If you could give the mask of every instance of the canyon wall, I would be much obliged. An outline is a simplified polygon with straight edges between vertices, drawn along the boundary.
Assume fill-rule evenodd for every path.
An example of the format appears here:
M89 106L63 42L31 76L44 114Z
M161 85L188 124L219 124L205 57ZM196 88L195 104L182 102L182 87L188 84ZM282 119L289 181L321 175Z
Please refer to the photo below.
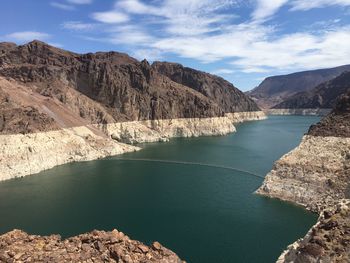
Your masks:
M299 146L276 161L272 170L266 177L262 185L255 193L266 196L292 202L301 205L314 212L321 213L318 221L305 237L292 244L278 259L277 263L302 262L349 262L350 248L350 215L349 211L350 197L350 90L348 92L340 96L336 105L332 112L325 117L318 123L309 128L308 134L304 136Z
M300 109L268 109L263 111L268 115L293 115L312 116L325 116L331 112L331 109L321 109L311 108L307 109L304 108Z
M141 148L129 144L146 142L167 141L171 138L176 137L191 137L221 135L235 132L234 121L259 120L266 116L261 112L253 113L238 113L223 117L201 118L189 118L179 119L138 121L116 123L89 125L62 129L51 131L22 134L12 134L0 135L0 181L24 176L37 173L43 170L49 169L55 166L71 162L86 161L102 158L127 152L139 150Z

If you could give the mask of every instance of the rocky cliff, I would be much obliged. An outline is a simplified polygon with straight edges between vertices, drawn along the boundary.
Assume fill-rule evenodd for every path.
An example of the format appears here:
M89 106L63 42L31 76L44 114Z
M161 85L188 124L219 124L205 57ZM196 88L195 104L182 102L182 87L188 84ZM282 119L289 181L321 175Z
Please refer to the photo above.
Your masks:
M325 82L335 78L343 73L350 70L350 65L340 66L340 67L325 69L307 71L294 73L286 75L276 76L266 78L259 86L252 90L246 93L255 100L260 107L264 109L271 108L280 103L281 103L297 93L300 92L308 91ZM304 108L310 108L309 106Z
M267 175L262 186L256 191L259 194L292 202L303 206L313 211L322 214L318 222L304 239L290 246L286 252L282 255L278 262L348 262L350 248L350 244L344 236L348 234L350 227L350 219L347 209L338 209L340 200L350 199L350 92L340 97L333 111L317 124L310 127L308 134L304 136L299 146L284 156L274 164L272 171ZM345 200L347 208L349 202Z
M235 131L234 123L246 120L256 120L265 118L263 113L255 110L259 110L255 103L248 98L231 84L215 76L180 66L185 71L184 78L192 81L173 80L161 68L159 62L151 66L146 60L140 62L124 54L113 52L101 52L85 54L78 54L59 49L39 41L34 41L21 46L10 43L0 43L0 125L1 147L0 180L8 179L32 174L51 167L73 161L89 160L139 149L125 144L156 141L165 141L172 137L187 137L207 135L223 135ZM174 65L168 62L161 65ZM50 153L43 157L42 153ZM230 95L224 98L225 93Z
M60 101L66 108L85 120L95 123L111 123L115 122L157 119L219 117L228 112L255 111L259 110L255 103L238 90L231 84L217 77L190 69L184 68L188 71L183 79L174 81L157 63L152 66L145 60L140 62L124 54L114 52L78 54L59 49L38 41L34 41L21 46L4 43L0 44L0 76L16 80L26 84L28 91L53 99ZM7 118L1 111L0 116L6 122Z
M276 263L306 263L321 262L344 263L350 262L350 199L339 200L339 201L336 205L328 207L328 208L322 211L317 223L310 230L305 237L297 241L289 246L278 259Z
M141 262L158 263L185 263L175 253L165 248L158 242L154 242L150 247L138 241L132 240L127 236L121 232L114 230L110 232L99 231L95 231L66 239L63 241L59 235L43 236L31 235L19 230L14 230L0 236L0 262L53 262L57 263L70 262L122 262L137 263Z
M349 197L350 165L350 92L340 97L335 109L327 116L321 120L318 124L311 126L307 135L305 135L299 146L284 156L274 164L272 171L267 175L263 184L257 191L257 193L294 202L307 207L313 211L319 212L324 208L340 199Z
M273 107L275 109L305 109L309 108L324 109L329 109L334 108L338 97L342 94L346 93L350 88L350 72L346 72L335 78L322 84L308 91L298 93L287 99L281 103Z

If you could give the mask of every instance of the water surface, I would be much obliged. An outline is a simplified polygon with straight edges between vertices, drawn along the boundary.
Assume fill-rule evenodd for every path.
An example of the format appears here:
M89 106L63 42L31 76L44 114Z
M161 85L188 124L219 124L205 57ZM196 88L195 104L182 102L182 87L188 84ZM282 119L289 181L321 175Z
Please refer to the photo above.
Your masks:
M303 236L309 228L316 220L316 216L295 205L262 197L252 194L262 183L262 179L243 172L206 166L209 165L231 167L264 176L271 168L274 161L299 144L301 138L311 124L319 121L318 117L286 116L273 116L265 121L244 123L237 127L237 133L227 136L184 139L174 139L167 143L145 144L143 151L96 161L63 165L36 175L0 183L0 233L17 228L36 234L47 234L58 233L65 237L71 236L95 229L108 230L115 228L126 233L132 238L148 243L157 240L189 262L202 263L263 262L273 262L288 244ZM194 162L198 164L186 164L129 160L129 158Z

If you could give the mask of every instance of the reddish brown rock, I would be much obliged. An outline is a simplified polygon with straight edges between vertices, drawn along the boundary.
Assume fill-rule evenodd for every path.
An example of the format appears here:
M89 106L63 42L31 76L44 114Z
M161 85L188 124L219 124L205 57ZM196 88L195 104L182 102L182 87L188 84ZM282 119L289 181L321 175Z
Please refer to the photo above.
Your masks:
M135 263L144 262L150 263L154 262L171 263L183 263L183 261L173 252L163 247L157 242L156 246L149 247L138 241L131 240L126 236L116 230L109 232L99 231L95 231L63 240L58 235L44 236L29 235L23 231L17 230L12 231L0 236L0 262L95 262L104 262Z

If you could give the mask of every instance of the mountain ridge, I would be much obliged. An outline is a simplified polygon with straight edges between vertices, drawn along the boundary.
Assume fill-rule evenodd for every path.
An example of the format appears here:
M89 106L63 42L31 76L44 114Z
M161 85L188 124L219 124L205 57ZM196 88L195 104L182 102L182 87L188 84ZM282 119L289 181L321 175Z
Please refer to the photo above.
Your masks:
M267 78L257 87L250 91L246 92L255 102L257 102L258 106L265 109L272 108L287 99L299 92L308 91L325 82L335 78L345 71L350 71L350 65L343 65L337 67L297 72L285 75L272 76Z

